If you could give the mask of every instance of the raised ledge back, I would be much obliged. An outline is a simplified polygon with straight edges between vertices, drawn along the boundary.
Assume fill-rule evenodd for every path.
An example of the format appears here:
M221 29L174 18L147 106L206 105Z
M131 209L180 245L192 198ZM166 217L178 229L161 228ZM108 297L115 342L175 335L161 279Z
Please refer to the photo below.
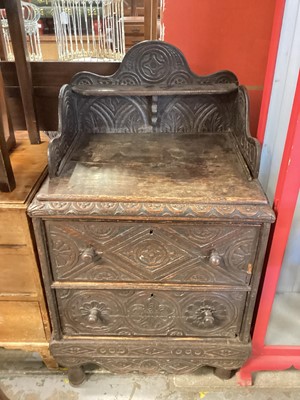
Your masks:
M199 133L207 131L232 133L238 147L253 178L257 178L258 174L260 153L260 144L250 133L248 120L249 108L246 90L239 83L237 78L231 71L221 71L205 76L198 76L191 71L183 54L174 46L161 41L145 41L136 45L129 50L116 73L110 76L103 76L88 72L82 72L77 74L72 78L71 83L63 86L59 96L59 126L58 131L53 137L49 145L49 173L50 177L58 176L84 129L92 133L137 130L137 133L146 129L158 133L195 131ZM109 112L114 116L113 120L105 109L105 100L101 99L101 92L103 96L105 91L100 89L105 85L110 86L129 87L151 89L152 105L145 100L145 91L139 96L135 97L138 101L131 99L132 94L128 93L127 101L124 97L122 103L127 102L126 107L122 107L123 112ZM189 97L191 87L195 87L194 95L199 92L200 107L196 101L192 101L193 108L191 117ZM173 97L161 100L160 107L164 114L157 112L158 97L154 94L160 94L163 87L165 95L171 87L169 95ZM92 95L90 91L83 88L99 87L98 93L99 99ZM172 90L178 86L180 96ZM224 98L215 93L226 94ZM92 106L97 103L98 111ZM134 116L136 124L131 124ZM175 132L173 122L177 123ZM181 120L178 125L178 114ZM81 94L76 92L80 88ZM91 96L88 100L85 95Z

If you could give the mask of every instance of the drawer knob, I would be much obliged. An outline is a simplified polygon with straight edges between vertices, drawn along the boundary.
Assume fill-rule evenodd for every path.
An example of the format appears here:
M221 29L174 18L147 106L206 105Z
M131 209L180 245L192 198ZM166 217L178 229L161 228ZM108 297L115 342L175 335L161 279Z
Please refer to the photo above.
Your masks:
M217 251L213 250L210 255L209 259L209 263L212 267L219 266L221 263L221 257Z
M214 319L211 309L210 311L209 309L204 311L204 317L203 321L205 326L208 327L213 325L214 323Z
M96 259L100 259L102 254L103 253L98 252L92 247L88 247L82 252L81 257L84 261L89 262L95 261Z
M99 317L99 312L97 308L92 308L89 313L88 318L89 322L94 323L96 323L98 321Z

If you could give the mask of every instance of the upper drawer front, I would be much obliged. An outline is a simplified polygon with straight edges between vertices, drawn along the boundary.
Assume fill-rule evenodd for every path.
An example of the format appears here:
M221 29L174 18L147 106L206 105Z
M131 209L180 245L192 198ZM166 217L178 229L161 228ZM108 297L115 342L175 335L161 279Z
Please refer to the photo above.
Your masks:
M149 281L192 283L222 283L229 284L246 282L249 266L254 260L260 227L201 223L197 224L177 224L127 223L79 221L46 221L46 228L54 277L56 280L87 281Z
M221 337L234 338L239 335L247 292L174 292L154 290L61 290L56 291L62 331L64 335L73 336L85 335L90 336L170 336Z

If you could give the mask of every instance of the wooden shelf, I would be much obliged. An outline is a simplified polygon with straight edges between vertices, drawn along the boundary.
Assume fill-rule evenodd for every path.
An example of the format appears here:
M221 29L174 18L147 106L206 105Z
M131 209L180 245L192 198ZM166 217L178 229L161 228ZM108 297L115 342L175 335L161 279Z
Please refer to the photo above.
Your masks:
M126 85L122 86L96 85L85 85L73 86L72 91L84 96L153 96L157 95L161 96L180 95L188 95L211 94L221 94L233 92L239 88L235 83L227 83L229 84L209 85L186 85L170 87L162 86L129 86Z

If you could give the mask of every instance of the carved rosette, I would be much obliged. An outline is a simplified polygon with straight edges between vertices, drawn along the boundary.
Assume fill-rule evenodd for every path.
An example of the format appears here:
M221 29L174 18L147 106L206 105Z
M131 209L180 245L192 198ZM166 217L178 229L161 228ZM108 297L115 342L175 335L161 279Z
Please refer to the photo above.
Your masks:
M210 298L208 296L203 299L197 300L193 303L188 304L183 312L187 323L197 330L214 330L223 329L228 323L228 314L230 314L232 318L236 318L235 312L230 303L225 298L219 299L221 298Z
M79 253L78 249L75 242L68 236L60 232L56 232L51 234L51 248L53 253L53 257L56 267L61 268L67 269L71 266L78 261Z

